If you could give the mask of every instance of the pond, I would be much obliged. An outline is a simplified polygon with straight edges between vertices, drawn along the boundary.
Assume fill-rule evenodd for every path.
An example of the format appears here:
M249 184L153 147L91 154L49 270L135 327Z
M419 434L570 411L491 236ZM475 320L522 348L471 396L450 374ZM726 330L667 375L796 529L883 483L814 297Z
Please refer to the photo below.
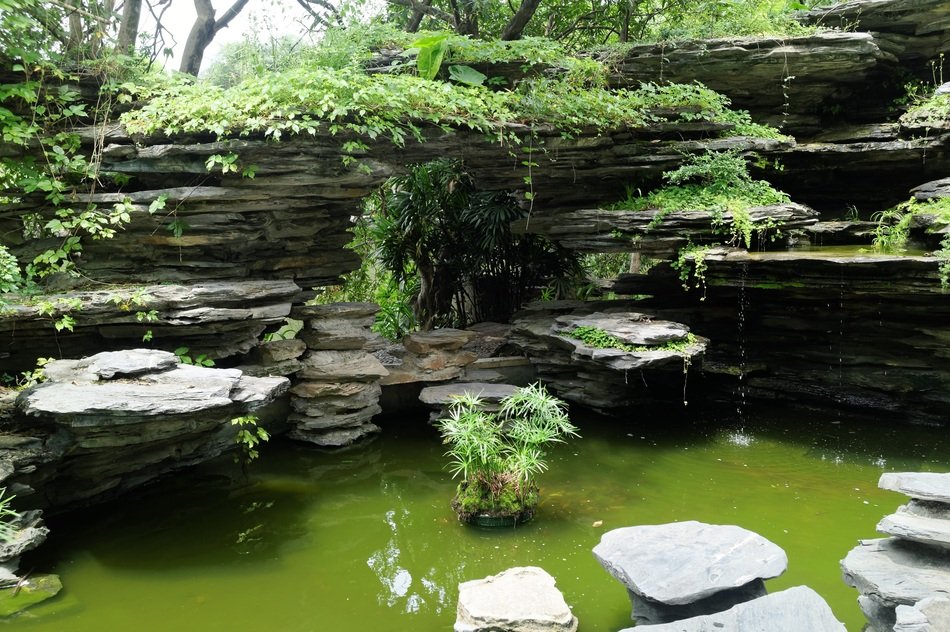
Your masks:
M554 576L585 632L611 631L631 625L626 591L597 564L590 551L607 529L692 519L713 523L737 524L760 533L785 549L791 562L785 575L766 584L771 591L806 583L824 596L852 632L863 626L854 591L841 582L838 562L860 538L874 537L876 522L903 502L902 496L875 487L884 470L946 470L950 464L950 443L938 428L897 426L880 419L851 420L816 412L776 414L765 411L743 410L746 428L737 428L736 414L702 414L676 407L632 411L630 420L610 420L584 415L576 419L584 438L556 448L542 483L542 503L536 521L516 529L482 530L458 524L448 503L455 487L446 471L437 434L416 416L386 420L382 436L367 444L333 453L276 441L266 445L245 476L229 457L150 486L118 502L54 520L50 541L22 567L59 573L66 587L61 595L12 622L19 630L91 631L244 630L411 630L418 632L450 630L454 621L458 583L520 565L540 565Z

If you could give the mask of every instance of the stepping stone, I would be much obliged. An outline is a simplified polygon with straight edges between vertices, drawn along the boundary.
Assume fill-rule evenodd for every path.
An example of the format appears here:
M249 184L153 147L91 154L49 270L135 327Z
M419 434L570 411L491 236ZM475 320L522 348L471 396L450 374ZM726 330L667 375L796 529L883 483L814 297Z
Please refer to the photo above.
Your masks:
M901 605L896 608L896 620L893 632L945 632L950 630L950 598L943 596L938 596L925 599L912 606Z
M491 577L460 583L455 632L576 632L578 623L557 587L554 578L539 567L514 567Z
M950 521L943 519L918 515L900 509L897 513L887 516L881 520L877 526L877 531L904 539L944 548L950 550Z
M734 525L711 525L693 521L657 525L647 525L617 529L604 534L593 552L600 564L627 588L633 607L632 617L639 624L655 624L724 611L736 604L765 595L764 580L781 575L787 569L787 556L781 548L758 534Z
M950 473L910 472L902 473L884 473L879 479L879 488L898 492L915 499L945 503L950 503Z
M851 550L841 564L844 580L849 585L858 589L863 594L858 603L875 628L890 630L896 619L895 609L900 605L912 606L922 600L935 595L946 595L950 587L950 552L894 538L861 541L859 546Z
M798 586L736 605L724 612L690 618L670 623L655 625L638 625L634 628L628 628L620 632L823 632L846 632L845 626L837 620L825 600L813 590L805 586Z

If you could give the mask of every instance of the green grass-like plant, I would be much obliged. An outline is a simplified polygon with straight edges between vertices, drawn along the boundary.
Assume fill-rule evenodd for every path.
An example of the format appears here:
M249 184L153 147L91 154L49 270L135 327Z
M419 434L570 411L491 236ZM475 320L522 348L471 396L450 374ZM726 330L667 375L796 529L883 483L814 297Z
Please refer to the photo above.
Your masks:
M887 210L875 214L871 218L878 223L874 230L873 247L879 253L899 254L906 250L907 243L915 218L920 215L934 215L937 224L947 226L950 222L950 198L937 198L923 202L911 199ZM950 236L942 238L938 249L934 253L939 262L938 272L942 289L947 290L950 286Z
M486 412L479 397L468 394L457 397L439 426L444 441L448 446L449 468L454 477L461 478L453 505L462 520L471 521L478 516L508 516L522 522L532 517L538 500L537 477L547 469L546 447L579 436L576 428L567 417L566 403L551 395L540 382L520 389L502 400L498 413Z

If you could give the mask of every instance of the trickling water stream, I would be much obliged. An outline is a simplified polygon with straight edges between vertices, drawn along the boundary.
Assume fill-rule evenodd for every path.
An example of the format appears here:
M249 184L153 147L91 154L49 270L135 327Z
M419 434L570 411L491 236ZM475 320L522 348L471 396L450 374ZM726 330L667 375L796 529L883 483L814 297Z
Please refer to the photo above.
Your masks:
M857 593L842 583L837 563L859 538L873 537L875 523L904 500L875 486L882 469L945 470L950 466L950 442L936 429L882 425L882 420L836 421L834 413L775 415L747 407L746 441L733 441L734 410L717 420L675 419L679 406L664 410L639 410L626 422L579 417L583 438L556 450L542 482L543 502L536 521L515 530L485 531L459 525L448 505L454 486L445 470L438 436L418 419L390 419L377 441L345 451L325 452L280 442L266 445L245 479L227 458L144 489L122 501L53 521L51 541L23 567L60 573L66 587L62 595L13 622L17 629L40 631L309 630L445 632L454 622L458 582L491 574L516 565L538 564L553 574L586 632L605 632L631 625L626 591L595 562L590 551L605 531L616 527L691 519L740 525L765 535L788 551L789 572L768 584L770 591L804 583L821 593L852 632L864 622L855 603Z

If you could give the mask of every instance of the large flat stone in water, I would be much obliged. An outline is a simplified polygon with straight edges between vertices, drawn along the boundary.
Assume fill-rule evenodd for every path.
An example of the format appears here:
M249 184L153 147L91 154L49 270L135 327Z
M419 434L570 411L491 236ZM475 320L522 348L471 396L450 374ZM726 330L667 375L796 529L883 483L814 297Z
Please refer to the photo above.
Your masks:
M946 503L950 503L950 473L912 472L889 472L881 475L879 482L879 488L898 492L916 499Z
M46 575L39 575L24 579L16 586L0 590L0 617L7 617L22 611L36 604L51 598L58 594L62 588L61 580L57 575L50 574Z
M835 618L828 604L813 590L805 586L799 586L736 605L726 611L658 625L639 625L620 632L823 632L846 632L845 626Z
M856 588L864 595L872 595L881 605L893 608L900 604L909 605L936 594L946 594L950 587L950 552L912 542L905 542L895 538L888 538L863 541L849 552L841 564L845 582Z
M540 567L515 567L493 576L461 583L459 587L458 615L454 628L455 632L491 632L503 630L507 632L575 632L578 624L555 584L555 579Z
M738 588L758 579L766 579L780 576L787 569L787 556L781 548L758 534L734 525L711 525L693 521L620 528L604 534L600 542L593 550L594 555L605 568L631 591L650 600L670 605L689 604L721 591Z

